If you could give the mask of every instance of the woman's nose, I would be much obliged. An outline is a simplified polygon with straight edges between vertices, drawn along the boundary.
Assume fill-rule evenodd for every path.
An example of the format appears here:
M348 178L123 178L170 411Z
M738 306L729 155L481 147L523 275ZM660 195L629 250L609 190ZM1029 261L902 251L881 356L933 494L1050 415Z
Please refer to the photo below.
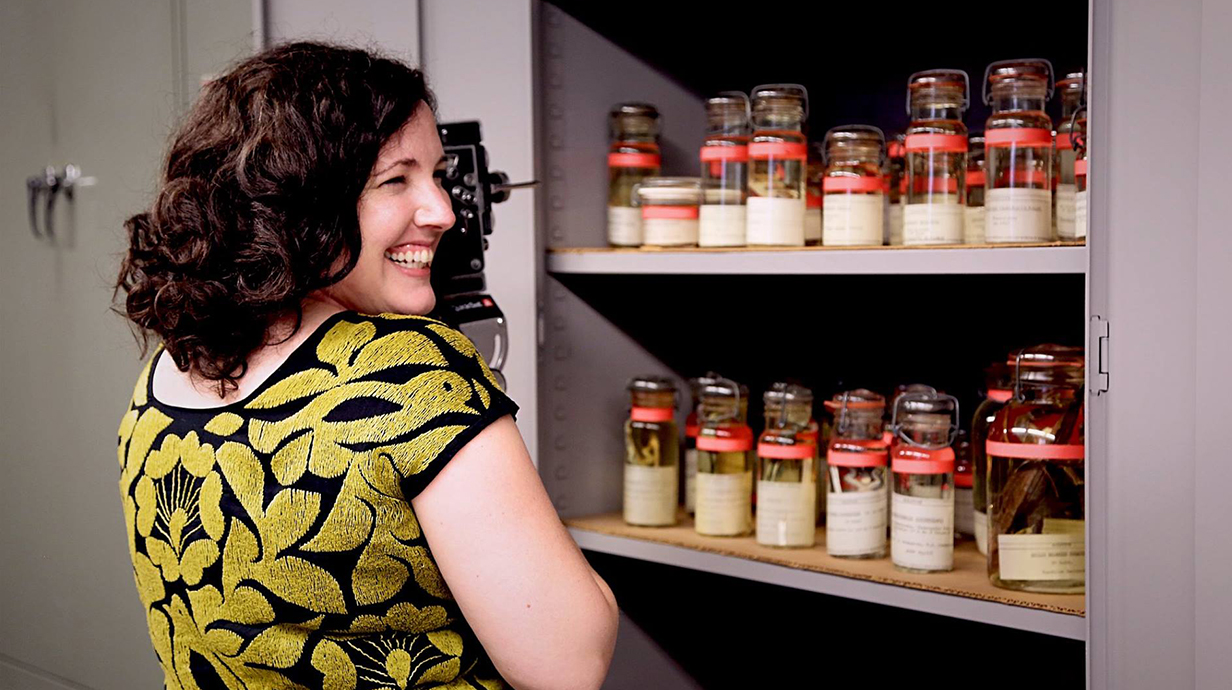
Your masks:
M434 191L420 208L416 215L416 224L422 228L430 228L442 233L453 227L456 221L452 200L445 189L436 186Z

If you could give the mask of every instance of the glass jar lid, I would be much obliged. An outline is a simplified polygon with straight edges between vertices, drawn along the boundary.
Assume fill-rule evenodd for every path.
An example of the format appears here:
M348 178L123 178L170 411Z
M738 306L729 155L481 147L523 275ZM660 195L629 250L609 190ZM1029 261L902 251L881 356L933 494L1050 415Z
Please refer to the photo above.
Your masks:
M628 390L634 392L645 392L649 393L666 392L675 392L675 383L670 379L666 377L654 375L649 375L632 378L628 385Z
M751 93L752 111L753 116L756 120L761 116L773 116L799 120L807 119L809 109L807 91L804 86L797 84L766 84L754 88Z
M1046 97L1051 99L1052 93L1053 70L1051 63L1044 59L1014 59L993 62L986 68L983 93L985 105L992 105L992 91L1017 85L1044 87Z
M763 393L763 400L766 406L789 404L811 404L813 400L813 392L805 386L784 382L775 382Z
M705 105L707 116L712 125L720 123L728 127L742 124L747 127L750 115L750 103L748 95L737 91L723 91L707 99Z
M745 385L726 378L720 378L715 381L702 386L698 392L699 400L699 417L706 422L716 422L726 420L743 420L747 412L749 390Z
M697 177L647 177L635 186L634 190L636 201L641 205L698 206L702 201L702 192L701 179Z
M616 139L623 135L654 135L658 133L658 126L659 114L655 106L647 103L635 102L616 104L610 111L609 116L612 135Z
M1085 74L1081 71L1074 71L1066 74L1064 78L1056 82L1056 88L1060 90L1063 97L1073 97L1082 93L1085 86Z
M983 132L973 132L968 137L968 157L970 158L973 153L980 156L984 155L986 138Z
M885 151L885 136L880 128L869 125L846 125L833 128L826 133L824 141L824 155L827 163L833 160L856 160L880 163Z
M969 106L969 79L965 70L951 69L935 69L918 72L908 78L907 105L907 114L911 114L912 104L932 104L938 107L960 108L965 111Z
M1084 384L1085 352L1084 348L1054 344L1043 344L1024 349L1008 357L1006 364L1014 381L1020 386L1056 386L1079 387Z
M894 405L890 427L898 438L912 445L936 445L940 447L952 445L959 428L959 403L955 397L933 391L921 391L917 392L906 392L898 396ZM943 443L922 444L919 437L927 435L937 438L946 433L947 440Z

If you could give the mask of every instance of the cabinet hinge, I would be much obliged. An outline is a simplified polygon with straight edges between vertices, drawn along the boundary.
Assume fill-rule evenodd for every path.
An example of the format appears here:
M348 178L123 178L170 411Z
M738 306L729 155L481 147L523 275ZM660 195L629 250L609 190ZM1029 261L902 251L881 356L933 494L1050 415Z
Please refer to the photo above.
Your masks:
M1109 345L1110 327L1108 321L1097 315L1092 315L1090 320L1091 350L1091 373L1088 378L1090 392L1097 397L1109 391Z

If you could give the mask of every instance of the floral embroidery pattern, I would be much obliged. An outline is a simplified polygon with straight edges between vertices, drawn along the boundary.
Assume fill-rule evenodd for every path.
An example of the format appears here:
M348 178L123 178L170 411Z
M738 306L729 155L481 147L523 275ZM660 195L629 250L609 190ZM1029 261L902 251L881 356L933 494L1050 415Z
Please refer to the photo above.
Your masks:
M490 422L516 410L468 339L440 323L420 317L365 316L345 311L324 323L253 396L219 411L165 407L150 395L150 365L141 373L119 431L120 488L137 590L147 613L151 638L169 689L228 688L487 688L505 687L464 620L435 564L409 501L456 451Z

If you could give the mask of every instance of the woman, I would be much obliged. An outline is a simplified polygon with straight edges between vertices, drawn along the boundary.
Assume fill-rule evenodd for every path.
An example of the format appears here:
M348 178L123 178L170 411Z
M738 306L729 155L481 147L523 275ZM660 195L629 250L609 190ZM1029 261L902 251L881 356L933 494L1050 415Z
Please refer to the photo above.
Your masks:
M168 688L408 688L596 688L606 674L616 635L617 607L609 588L587 563L559 521L511 418L516 410L466 337L425 315L435 304L428 277L434 248L455 219L441 179L447 162L436 130L432 96L418 71L360 50L297 42L252 57L208 85L172 142L154 205L126 222L131 243L116 286L126 293L125 313L142 337L160 341L137 384L119 433L120 484L136 582Z

